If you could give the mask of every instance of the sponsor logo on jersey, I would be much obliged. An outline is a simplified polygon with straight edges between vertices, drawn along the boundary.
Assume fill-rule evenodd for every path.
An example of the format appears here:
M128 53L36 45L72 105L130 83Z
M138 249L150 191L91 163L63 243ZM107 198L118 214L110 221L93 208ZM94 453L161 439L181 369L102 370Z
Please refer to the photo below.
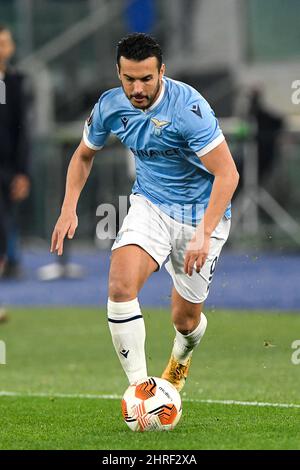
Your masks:
M140 157L149 157L164 156L168 157L169 156L180 155L180 152L178 148L172 148L165 150L156 150L152 149L148 150L144 149L138 149L130 148L130 149L135 156Z

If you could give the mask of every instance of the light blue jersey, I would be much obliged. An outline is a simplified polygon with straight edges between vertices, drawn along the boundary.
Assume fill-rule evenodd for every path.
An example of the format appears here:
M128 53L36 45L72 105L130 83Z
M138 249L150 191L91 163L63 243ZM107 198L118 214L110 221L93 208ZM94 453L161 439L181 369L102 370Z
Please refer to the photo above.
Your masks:
M225 140L217 120L207 101L191 86L165 77L160 95L153 105L145 111L135 108L129 101L121 87L109 90L100 97L85 125L83 136L85 144L92 149L100 150L111 132L117 136L122 143L132 151L136 164L136 179L132 191L136 194L142 194L170 216L180 222L192 225L199 223L208 204L212 188L214 177L202 164L201 158ZM224 216L231 218L230 206L229 205Z

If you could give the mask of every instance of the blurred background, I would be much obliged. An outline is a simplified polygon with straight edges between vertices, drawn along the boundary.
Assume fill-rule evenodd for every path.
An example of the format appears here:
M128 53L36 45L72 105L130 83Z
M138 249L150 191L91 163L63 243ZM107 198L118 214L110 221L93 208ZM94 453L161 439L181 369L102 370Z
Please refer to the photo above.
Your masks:
M75 239L66 245L65 255L60 260L49 254L50 237L60 210L68 161L81 138L84 122L102 91L118 85L115 66L115 47L120 38L130 32L139 31L153 34L161 44L169 77L184 81L193 86L208 100L218 117L241 175L241 182L233 202L232 231L217 270L208 303L211 307L285 309L300 309L299 275L300 257L300 73L300 2L295 0L152 0L0 0L0 24L11 31L16 47L10 63L22 79L23 125L26 130L26 169L18 170L17 174L26 174L29 180L28 193L9 204L9 235L6 249L8 262L0 280L0 303L3 309L10 305L105 305L107 297L107 279L111 240L98 240L95 229L101 219L96 208L103 203L113 203L118 210L119 195L129 195L134 177L132 157L119 142L111 137L106 148L97 154L93 170L81 197L78 210L79 224ZM141 300L148 305L169 305L170 281L166 272L162 270L151 278L141 295Z

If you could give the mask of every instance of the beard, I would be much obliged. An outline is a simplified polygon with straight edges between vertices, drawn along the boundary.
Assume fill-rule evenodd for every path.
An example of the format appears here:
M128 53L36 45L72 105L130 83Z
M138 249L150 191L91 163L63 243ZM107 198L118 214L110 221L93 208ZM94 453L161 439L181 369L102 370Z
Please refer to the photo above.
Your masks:
M124 87L123 86L123 90L129 100L134 107L140 109L145 110L151 107L158 95L161 87L161 83L159 79L157 83L157 84L152 94L151 95L139 94L127 94L124 89Z

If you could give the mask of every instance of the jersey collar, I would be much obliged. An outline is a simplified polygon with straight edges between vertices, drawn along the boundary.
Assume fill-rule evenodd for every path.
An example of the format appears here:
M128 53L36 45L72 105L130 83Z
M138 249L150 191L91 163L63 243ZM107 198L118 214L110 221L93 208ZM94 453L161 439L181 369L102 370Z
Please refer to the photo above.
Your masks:
M154 110L161 102L164 96L165 92L165 81L163 78L162 83L162 87L159 95L157 99L150 107L143 111L143 112L147 114L148 113Z

